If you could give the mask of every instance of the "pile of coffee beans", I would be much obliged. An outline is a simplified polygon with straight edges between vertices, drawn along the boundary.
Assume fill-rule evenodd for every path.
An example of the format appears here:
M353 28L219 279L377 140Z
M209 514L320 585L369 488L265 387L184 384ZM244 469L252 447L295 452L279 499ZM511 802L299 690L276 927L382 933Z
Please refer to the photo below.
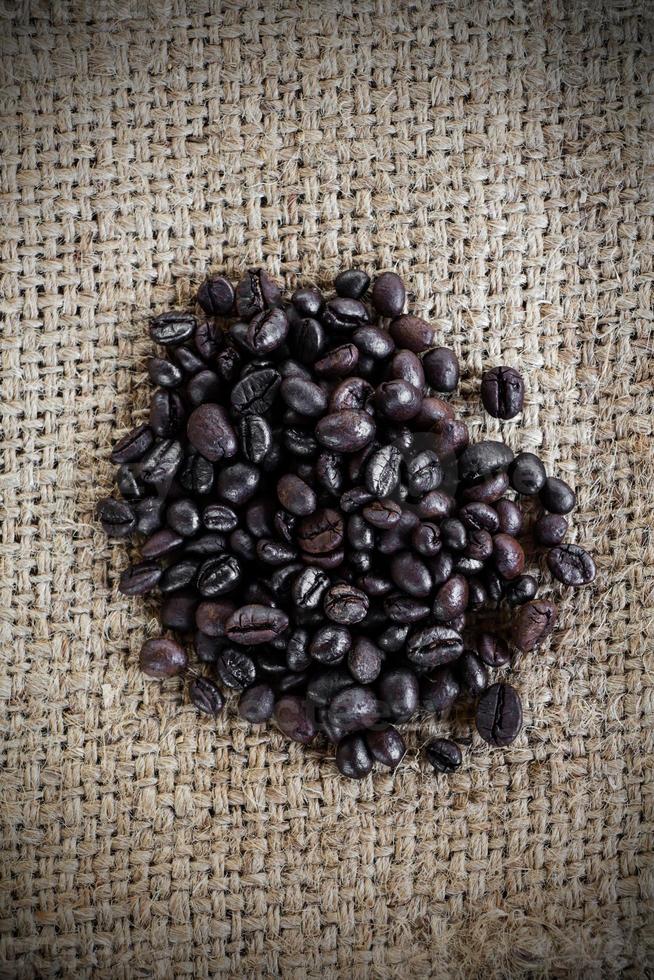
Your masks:
M239 715L255 725L272 719L288 738L306 744L321 736L336 746L336 763L342 774L361 779L378 763L394 769L406 750L398 727L421 708L441 719L461 697L474 702L478 734L493 746L508 746L521 730L522 710L518 693L505 681L492 682L491 672L510 664L513 650L532 652L552 631L558 614L552 601L537 598L538 580L525 569L523 502L537 501L538 515L529 531L530 541L546 548L550 573L564 585L581 586L594 580L594 561L581 546L564 543L576 495L565 482L548 474L537 456L491 440L470 444L467 425L456 417L446 397L459 385L459 363L427 321L406 313L403 280L388 271L371 283L367 273L352 268L337 275L333 297L313 287L298 288L287 302L263 269L252 269L234 286L221 275L207 279L196 297L205 317L174 311L152 319L149 333L162 352L149 361L147 373L155 386L148 420L121 439L112 452L121 499L107 498L98 505L101 524L112 538L138 537L141 557L121 575L119 589L130 597L158 593L163 636L146 641L140 655L142 671L155 679L188 674L188 695L199 710L213 716L224 708L224 691L239 691ZM516 369L499 365L482 375L481 396L485 409L497 419L512 420L523 409L524 381ZM427 747L427 758L438 772L451 772L461 766L461 748L449 739L434 739ZM508 640L485 624L485 613L517 607Z

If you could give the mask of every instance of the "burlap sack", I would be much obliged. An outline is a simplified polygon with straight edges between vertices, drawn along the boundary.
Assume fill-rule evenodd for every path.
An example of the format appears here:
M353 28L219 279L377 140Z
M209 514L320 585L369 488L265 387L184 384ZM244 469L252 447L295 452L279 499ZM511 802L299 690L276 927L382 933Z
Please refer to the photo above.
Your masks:
M654 722L652 464L652 26L648 2L405 2L394 0L289 3L194 0L6 1L0 37L0 288L2 295L3 462L0 561L2 833L0 956L7 977L452 977L651 976ZM500 430L478 411L479 374L485 364L521 364L528 384L526 413L501 429L512 446L533 447L580 492L573 537L594 550L599 572L596 587L561 596L561 627L546 648L517 662L514 679L525 701L526 730L507 751L487 751L462 712L452 725L421 721L410 734L410 751L398 772L354 784L339 777L325 752L292 746L270 729L249 730L229 711L215 723L197 716L177 682L148 683L135 666L141 641L157 629L152 607L118 596L115 583L128 549L107 544L93 517L94 503L111 487L110 444L145 413L146 316L189 300L206 270L240 271L261 262L290 288L298 280L322 283L346 265L396 269L407 278L414 308L434 321L461 358L465 374L456 409L470 411L475 436ZM434 777L418 751L429 734L453 729L467 747L462 772L449 779Z

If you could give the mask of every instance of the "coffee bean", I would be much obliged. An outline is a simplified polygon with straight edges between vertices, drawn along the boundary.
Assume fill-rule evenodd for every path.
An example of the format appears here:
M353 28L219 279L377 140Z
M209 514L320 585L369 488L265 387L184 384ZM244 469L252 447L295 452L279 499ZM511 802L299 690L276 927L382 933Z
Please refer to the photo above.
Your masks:
M179 643L163 637L147 640L140 651L140 666L143 673L152 678L162 679L178 675L186 670L188 663L188 657L183 647Z
M235 647L225 647L220 654L216 662L216 670L223 684L230 689L241 690L253 684L255 680L257 671L254 659L246 652Z
M452 421L453 411L450 405L440 398L430 396L423 398L420 410L417 416L410 422L416 431L425 432L431 432L438 425L442 422Z
M561 515L569 513L576 505L576 495L565 481L555 478L550 477L545 482L539 494L540 500L544 508L548 511L553 514Z
M314 368L317 374L323 377L332 379L341 378L352 373L357 367L359 359L359 350L352 342L335 348L324 355L315 362Z
M495 510L497 514L499 522L499 529L502 533L516 536L520 534L523 528L524 521L522 512L519 506L514 502L505 498L501 498L495 504Z
M457 672L462 685L472 697L476 697L488 687L488 673L480 658L472 651L464 651L456 666Z
M116 500L112 498L107 498L99 502L97 509L97 515L104 531L109 537L120 539L129 537L136 529L136 519L135 514L130 505L125 502Z
M197 578L197 588L203 597L212 597L226 594L235 590L240 583L242 576L241 567L237 558L226 554L206 560L200 567Z
M215 663L224 645L224 640L212 637L198 630L194 636L194 647L197 658L202 662L207 663Z
M383 661L383 656L380 650L368 639L364 637L358 637L347 656L347 662L349 670L354 680L363 685L370 684L376 680L380 673Z
M421 628L412 631L407 640L406 649L406 657L418 667L425 668L438 667L458 659L463 651L463 644L460 634L456 631L446 626L435 625Z
M420 703L424 710L435 714L439 719L448 713L461 694L461 687L452 667L444 666L434 672L431 678L422 678L420 685Z
M315 714L310 703L297 695L286 695L279 700L275 706L274 715L277 724L282 733L292 740L305 744L311 742L317 733Z
M482 375L481 388L482 403L487 412L494 417L505 420L512 419L522 411L524 400L524 382L520 373L512 368L503 366L490 369Z
M396 488L400 478L400 468L402 461L402 456L399 450L393 445L386 445L371 454L366 464L365 473L365 479L366 489L375 496L381 498L390 496Z
M283 399L287 405L303 415L312 417L321 415L327 410L327 396L321 387L313 382L299 377L285 378L281 385L280 392Z
M182 536L176 532L168 528L164 528L150 535L141 548L142 556L147 559L153 559L163 557L171 554L178 550L184 544L184 540Z
M454 559L452 553L447 550L442 550L429 562L429 568L431 573L434 586L437 587L447 581L452 575L454 568Z
M204 601L199 604L195 612L195 621L199 630L213 638L225 636L225 624L235 609L234 601L226 599L220 599L213 601Z
M243 277L238 284L236 290L236 307L239 316L248 320L260 313L267 307L276 306L281 300L280 290L263 269L251 269Z
M466 483L480 482L498 471L505 471L513 460L513 452L503 443L489 440L477 443L468 447L462 454L459 460L459 478Z
M201 357L196 354L190 347L182 346L170 351L176 362L185 374L191 376L205 368L205 364ZM199 328L196 332L196 343L197 341L197 335Z
M470 530L479 529L483 529L492 534L499 530L499 519L496 511L488 504L481 502L472 502L464 505L459 512L459 518L464 525Z
M519 453L510 465L508 473L512 487L519 493L526 495L535 495L541 490L545 483L546 479L545 467L537 456L528 452Z
M304 287L296 289L291 298L292 303L301 316L306 317L312 317L317 315L323 307L324 299L322 292L318 288L312 287Z
M432 429L431 436L433 447L441 459L457 457L464 453L469 442L469 433L466 424L459 420L446 420L435 423Z
M468 584L465 577L456 574L440 587L436 594L432 610L434 618L439 621L448 621L464 612L468 603Z
M255 371L238 381L233 388L231 394L231 404L234 411L239 415L265 415L271 408L276 398L278 390L281 384L281 375L275 370L271 368L264 368Z
M428 743L425 750L427 759L436 772L449 774L454 772L460 768L462 763L462 754L458 745L454 742L450 740L442 738L435 738Z
M547 556L548 567L555 578L566 585L578 587L589 584L594 580L596 573L595 563L586 550L576 544L564 544L552 549Z
M214 275L206 279L199 289L197 295L197 302L208 316L226 316L231 312L234 304L234 291L232 285L224 276Z
M224 409L220 405L208 403L198 406L192 413L187 424L187 435L190 442L200 454L208 460L214 462L233 457L237 453L238 443L235 431Z
M385 382L378 386L375 393L375 403L378 410L389 419L402 422L410 419L417 415L420 410L422 402L422 397L419 391L406 381L396 379Z
M217 493L227 504L237 507L242 506L252 498L257 490L261 474L259 470L251 464L239 462L221 469L217 482Z
M196 328L194 338L194 342L196 349L202 358L206 361L212 361L219 356L223 350L226 336L224 332L218 325L211 321L205 321L199 323ZM173 352L176 357L179 352L179 348ZM223 376L222 371L219 373Z
M344 583L331 586L325 593L323 603L325 613L330 620L345 625L353 625L362 621L367 614L369 605L368 597L362 591Z
M186 543L184 553L187 558L191 556L203 558L211 555L222 554L225 550L226 544L225 535L210 533L201 535L193 540Z
M467 530L467 543L464 552L464 556L483 563L489 559L493 552L493 539L490 533L483 529L472 528Z
M214 471L212 463L198 453L192 453L187 456L178 473L178 478L181 485L186 491L203 496L207 495L212 490L214 479Z
M340 773L348 778L357 779L365 778L373 769L373 759L369 751L363 736L354 734L341 739L338 743L336 754L336 764Z
M404 307L406 296L404 284L398 274L387 272L379 276L374 285L371 298L373 307L382 317L395 317L400 315Z
M370 728L380 719L380 705L374 693L370 688L360 685L353 685L342 690L335 695L329 704L328 713L328 718L333 725L345 734Z
M375 760L390 769L396 769L406 752L406 746L404 740L396 728L391 725L383 729L366 732L365 739L368 749Z
M521 605L531 600L536 596L538 589L538 584L535 578L530 575L521 575L509 582L505 590L505 597L510 605L514 607Z
M247 339L250 349L259 356L266 355L278 349L285 341L289 328L288 319L283 309L279 308L265 310L253 317L248 326Z
M375 432L375 424L366 412L354 410L344 410L327 415L320 419L316 426L315 433L319 442L328 449L339 452L350 453L356 452L364 447L373 439Z
M148 594L155 589L162 575L162 570L159 564L153 561L146 561L128 567L121 575L118 587L122 594L130 596L142 596Z
M197 676L189 683L189 696L192 703L203 713L215 716L220 713L224 705L224 699L220 690L214 682L208 678Z
M481 482L465 488L462 494L463 499L467 502L479 502L492 503L499 500L506 492L509 487L509 482L508 475L504 472L499 472L489 477Z
M343 520L338 512L328 507L317 511L301 521L298 530L298 543L302 550L311 555L324 555L339 548L343 541L344 531Z
M396 586L404 592L415 598L424 598L430 594L433 586L433 580L427 565L409 551L402 551L392 557L390 568L391 577Z
M152 445L154 440L152 429L147 425L141 425L128 433L114 446L110 458L112 463L121 464L140 461Z
M525 558L524 551L517 540L509 534L499 533L493 539L493 559L498 572L506 580L515 579L524 570Z
M316 494L303 480L292 474L284 474L277 483L277 497L284 508L292 514L299 517L308 516L316 510L317 504Z
M502 747L511 744L516 738L522 728L522 705L518 694L511 685L498 683L491 686L483 693L477 705L476 718L476 727L481 737L492 746Z
M118 470L116 476L116 485L123 499L135 501L143 497L145 492L144 486L139 479L135 471L135 467L124 464Z
M196 534L201 525L201 520L199 511L197 506L191 499L183 498L170 505L166 513L166 521L169 527L183 537L188 538Z
M437 453L426 449L413 457L406 465L406 480L410 495L417 497L421 497L439 486L443 478L443 471Z
M457 518L446 518L441 522L440 529L440 534L443 546L453 551L462 551L467 547L468 537L465 525Z
M390 333L398 348L405 348L417 354L421 353L436 345L437 341L437 330L421 318L410 315L403 315L392 321L389 328Z
M173 363L165 359L154 357L149 359L147 366L148 374L149 378L156 384L166 387L176 387L181 384L183 377L181 370Z
M536 539L539 544L547 546L555 546L562 543L568 530L568 521L564 516L556 514L545 514L538 519L534 526L534 534Z
M252 646L269 642L287 630L289 623L288 617L282 610L258 604L250 604L237 609L227 620L225 624L225 633L228 639L239 644Z
M454 509L455 505L455 501L447 494L441 491L430 491L422 498L417 507L417 513L421 520L431 521L445 517L450 515Z
M275 705L273 689L268 684L260 683L246 689L240 696L238 706L238 712L241 717L252 724L261 724L272 717Z
M557 616L556 606L548 600L534 600L522 606L514 623L513 632L513 640L517 648L524 653L536 649L553 630Z
M414 672L405 668L399 668L383 674L379 682L379 694L382 705L382 710L385 717L390 718L399 723L408 721L417 710L419 698L419 684Z
M395 348L394 342L387 331L375 326L369 325L357 329L354 333L352 337L353 342L361 355L367 356L375 360L383 361L391 355Z
M329 624L319 628L314 635L309 645L310 656L315 660L324 664L333 664L342 662L351 648L352 640L349 630L343 626Z
M509 663L511 658L507 644L498 636L492 633L487 632L483 632L477 637L476 650L483 663L490 667L495 668L502 667Z
M365 294L369 287L370 281L370 277L362 270L354 269L350 269L342 272L337 275L334 281L334 286L338 296L354 299L359 299Z
M287 340L294 356L304 365L314 364L324 350L326 343L325 331L319 321L311 317L307 317L296 323L291 323Z
M390 378L404 381L423 393L425 389L425 374L422 361L416 354L408 350L399 350L393 356L388 369Z
M459 363L453 351L443 347L436 347L425 354L422 362L426 379L430 386L437 391L448 393L454 391L458 385L460 374Z
M328 493L337 495L342 487L344 478L341 458L337 453L321 452L317 459L315 466L315 476L321 488Z
M178 346L193 336L197 325L196 317L192 314L181 312L168 312L152 319L150 325L150 336L155 342L164 346Z

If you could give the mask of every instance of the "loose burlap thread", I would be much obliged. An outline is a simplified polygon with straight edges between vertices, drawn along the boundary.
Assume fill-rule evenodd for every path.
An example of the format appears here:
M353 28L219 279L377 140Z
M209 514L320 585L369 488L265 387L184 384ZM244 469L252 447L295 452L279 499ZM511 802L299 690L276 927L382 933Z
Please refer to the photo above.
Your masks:
M312 2L111 1L102 3L35 0L4 5L0 43L0 260L3 458L0 560L1 764L0 964L8 977L439 977L652 976L654 721L652 463L652 8L645 2ZM573 536L597 555L596 586L573 594L546 583L543 591L561 599L560 628L547 646L514 665L527 723L517 743L491 752L474 732L464 709L451 723L422 719L409 731L409 753L396 774L379 772L359 785L340 778L325 751L290 745L271 728L247 728L231 709L215 722L196 715L178 681L148 683L136 668L139 646L157 630L154 607L118 596L116 582L130 549L106 542L94 519L94 504L111 488L110 446L133 422L145 418L149 314L187 303L207 270L239 273L260 262L290 289L298 281L323 283L345 266L398 270L408 282L412 308L431 319L461 358L464 374L456 410L468 414L474 436L502 433L513 447L533 448L579 491ZM528 387L524 416L501 427L478 411L479 372L497 362L522 366ZM451 778L435 778L418 752L428 735L453 730L465 746L465 766Z

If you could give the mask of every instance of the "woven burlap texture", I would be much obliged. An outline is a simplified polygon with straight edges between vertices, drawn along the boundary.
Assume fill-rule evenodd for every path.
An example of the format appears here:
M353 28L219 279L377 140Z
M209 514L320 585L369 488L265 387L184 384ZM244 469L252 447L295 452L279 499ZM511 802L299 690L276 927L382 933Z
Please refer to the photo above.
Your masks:
M0 35L0 281L2 316L1 763L0 962L8 977L439 977L652 976L654 736L652 461L653 31L647 2L405 2L382 0L295 3L6 0ZM572 538L591 547L598 561L598 583L574 594L545 585L561 602L560 629L542 651L519 659L513 675L525 702L525 730L513 747L493 753L471 729L465 712L453 722L419 721L400 769L356 784L340 778L324 749L292 746L269 728L249 729L230 710L216 722L196 715L178 682L147 682L136 667L139 645L158 630L153 607L119 596L115 586L129 549L107 543L94 519L94 504L111 488L110 446L146 409L147 316L188 302L207 269L238 275L259 262L290 288L298 281L323 283L347 265L398 270L407 280L412 308L430 318L461 357L464 376L456 410L468 412L474 435L502 432L513 447L533 448L580 493ZM497 362L522 366L528 384L525 413L502 427L479 413L479 372ZM453 729L465 745L465 765L455 777L434 777L418 752L427 735Z

